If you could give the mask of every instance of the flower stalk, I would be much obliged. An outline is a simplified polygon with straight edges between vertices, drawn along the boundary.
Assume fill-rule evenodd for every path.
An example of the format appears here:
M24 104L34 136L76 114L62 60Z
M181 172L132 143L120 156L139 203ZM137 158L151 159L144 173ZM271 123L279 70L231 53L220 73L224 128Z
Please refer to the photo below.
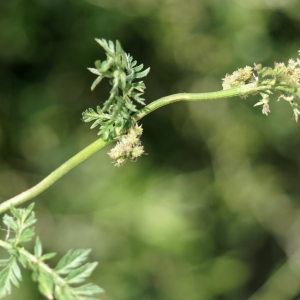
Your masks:
M63 176L79 164L107 145L114 141L105 141L101 138L100 138L94 142L74 156L63 164L35 186L20 194L0 204L0 213L8 211L11 205L17 206L37 196L48 188ZM133 115L133 119L134 123L140 120L147 115L159 108L180 101L196 101L213 100L232 97L235 96L244 96L248 94L254 94L261 91L268 90L271 86L264 86L256 87L250 84L249 85L216 92L204 93L181 93L167 96L159 99L149 104Z

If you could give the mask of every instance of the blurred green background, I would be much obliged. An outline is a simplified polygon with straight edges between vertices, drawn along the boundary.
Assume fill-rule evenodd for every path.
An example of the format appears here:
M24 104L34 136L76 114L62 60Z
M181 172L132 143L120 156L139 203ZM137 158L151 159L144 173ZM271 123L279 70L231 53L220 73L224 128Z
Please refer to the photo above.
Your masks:
M102 300L222 300L288 300L300 292L300 127L292 119L292 111L287 103L272 101L270 117L262 116L260 108L252 108L258 97L250 97L245 100L237 98L197 103L178 103L162 108L143 119L144 134L142 138L148 155L133 163L126 163L122 168L115 168L106 154L109 148L99 152L64 177L36 199L37 231L47 252L54 251L58 254L53 264L70 248L93 248L90 259L100 262L91 280L107 290ZM89 107L96 107L107 97L110 87L105 81L92 93L89 88L95 77L86 70L105 54L93 39L97 37L120 41L125 51L152 70L145 80L147 88L145 96L148 103L160 97L179 92L205 92L219 90L225 74L255 62L269 65L295 57L300 46L300 2L295 0L21 0L2 0L0 4L0 201L4 200L34 185L65 161L97 138L97 132L81 121L81 112ZM23 284L5 299L42 300L29 272L25 272Z

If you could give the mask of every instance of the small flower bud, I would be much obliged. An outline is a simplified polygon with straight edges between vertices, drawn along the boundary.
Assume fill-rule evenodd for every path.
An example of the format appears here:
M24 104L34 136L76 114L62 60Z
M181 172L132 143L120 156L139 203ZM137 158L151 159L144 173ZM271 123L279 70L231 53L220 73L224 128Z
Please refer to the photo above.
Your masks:
M116 160L114 166L120 167L121 166L126 162L126 159L124 158L120 158Z
M144 147L142 146L135 146L137 147L133 148L131 154L133 158L136 158L140 156L144 153Z
M128 143L132 144L136 144L139 143L139 139L138 139L137 135L130 133L128 134L126 139Z
M133 130L135 135L138 137L140 137L142 135L143 131L142 126L138 126L138 124L136 124L136 126L131 130Z

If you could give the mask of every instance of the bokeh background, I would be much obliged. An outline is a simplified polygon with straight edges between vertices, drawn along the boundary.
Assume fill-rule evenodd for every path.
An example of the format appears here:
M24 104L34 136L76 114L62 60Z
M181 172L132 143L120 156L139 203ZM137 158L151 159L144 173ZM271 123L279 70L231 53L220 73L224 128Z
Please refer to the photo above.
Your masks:
M290 300L300 291L300 127L292 119L292 111L286 102L276 103L274 96L269 117L262 115L261 109L253 106L259 97L223 99L209 102L177 103L160 109L143 119L144 134L142 138L147 154L135 163L126 163L122 168L115 168L106 154L109 148L102 150L72 171L35 199L38 222L36 228L46 251L59 253L53 264L70 248L92 248L90 259L100 262L91 279L106 290L102 300L222 300ZM148 103L160 97L179 92L206 92L220 90L225 74L255 62L269 65L295 57L300 46L300 2L296 0L22 0L2 0L0 4L0 201L4 200L31 187L73 155L97 139L97 131L80 121L82 111L90 107L94 108L107 97L110 87L105 81L92 93L89 88L95 77L86 70L105 55L93 38L118 39L125 50L151 70L145 81L147 88L145 96ZM30 272L25 272L22 287L13 291L12 296L5 298L27 300L42 299L30 277Z

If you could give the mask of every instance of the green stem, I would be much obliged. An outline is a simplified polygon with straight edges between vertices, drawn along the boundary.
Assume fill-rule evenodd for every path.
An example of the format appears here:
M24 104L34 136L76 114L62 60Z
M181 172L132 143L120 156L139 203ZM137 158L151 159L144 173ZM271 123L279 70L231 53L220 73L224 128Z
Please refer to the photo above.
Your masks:
M96 152L111 142L106 142L101 139L98 139L63 164L61 166L51 173L39 183L31 188L12 198L0 204L0 213L7 211L11 205L16 206L21 204L33 198L41 193L49 187L60 178L76 166Z
M8 243L4 241L0 240L0 247L4 248L8 250L12 249L13 248L12 244Z
M16 206L25 202L35 197L52 185L56 181L80 163L111 142L106 142L101 139L99 139L74 156L54 171L39 183L26 191L0 204L0 213L7 211L11 205ZM268 90L272 87L268 85L257 87L251 84L231 89L207 93L197 93L193 94L189 93L183 93L166 96L155 101L144 107L133 116L134 121L136 122L148 114L161 107L179 101L193 101L212 100L237 96L243 96L249 94L253 94L260 91Z
M180 93L164 97L152 102L137 112L133 117L134 121L138 121L148 114L161 107L166 105L180 101L192 101L213 100L238 96L243 96L249 94L254 94L261 91L270 90L272 86L266 85L257 87L252 84L245 85L235 88L214 92L204 93Z

